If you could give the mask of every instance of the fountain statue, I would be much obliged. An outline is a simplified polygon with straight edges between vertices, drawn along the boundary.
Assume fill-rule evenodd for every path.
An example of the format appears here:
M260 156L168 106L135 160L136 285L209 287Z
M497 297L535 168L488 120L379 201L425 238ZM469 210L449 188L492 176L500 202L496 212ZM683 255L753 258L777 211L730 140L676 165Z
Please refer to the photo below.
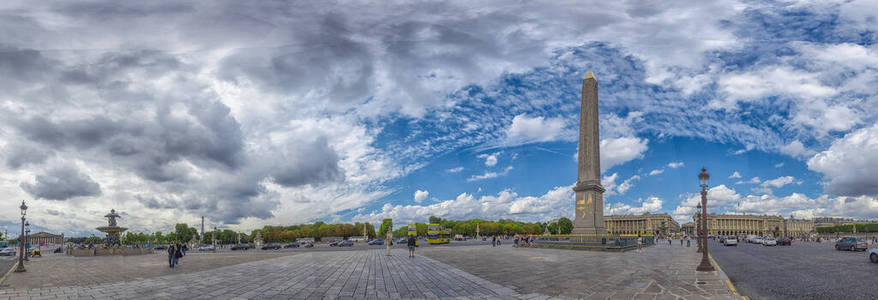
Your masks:
M105 216L108 220L108 226L104 226L96 228L98 230L107 234L106 244L108 247L115 246L121 246L121 235L127 228L117 226L116 218L120 218L120 215L117 214L114 209L111 209L111 212Z

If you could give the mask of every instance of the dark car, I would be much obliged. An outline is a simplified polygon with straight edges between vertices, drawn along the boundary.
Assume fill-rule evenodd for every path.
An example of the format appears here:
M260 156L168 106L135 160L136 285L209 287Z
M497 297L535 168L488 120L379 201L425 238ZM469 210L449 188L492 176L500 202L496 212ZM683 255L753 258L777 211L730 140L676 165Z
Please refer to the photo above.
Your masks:
M311 243L307 243L302 247L307 248L311 248L315 246Z
M283 248L298 248L299 246L299 244L295 243L290 243L285 245L284 244Z
M342 241L337 241L330 243L329 246L334 247L334 246L338 246L338 244Z
M345 240L337 243L338 248L339 247L343 247L348 246L346 247L351 247L353 246L353 242L349 240Z
M263 250L278 250L282 248L282 246L276 243L271 243L266 245L261 248Z
M836 250L865 251L867 250L867 246L865 241L863 238L851 237L844 237L836 242L835 246Z
M368 245L384 245L384 241L380 239L375 239L368 242Z
M778 246L790 246L792 242L792 239L787 237L781 237L783 238L778 238L776 241Z
M153 248L156 250L164 250L168 249L168 245L158 245Z
M233 246L229 249L234 250L243 250L245 251L250 249L251 247L247 244L239 244L234 246Z

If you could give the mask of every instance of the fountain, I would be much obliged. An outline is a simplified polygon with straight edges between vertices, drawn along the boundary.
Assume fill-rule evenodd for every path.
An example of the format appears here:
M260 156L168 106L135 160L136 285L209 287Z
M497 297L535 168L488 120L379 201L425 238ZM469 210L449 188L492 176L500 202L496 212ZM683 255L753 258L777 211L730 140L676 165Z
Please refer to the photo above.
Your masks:
M108 226L97 227L96 229L107 234L106 242L105 243L108 247L117 246L121 246L121 235L127 228L117 226L116 218L120 218L120 215L117 214L113 208L110 213L104 216L104 217L108 218Z

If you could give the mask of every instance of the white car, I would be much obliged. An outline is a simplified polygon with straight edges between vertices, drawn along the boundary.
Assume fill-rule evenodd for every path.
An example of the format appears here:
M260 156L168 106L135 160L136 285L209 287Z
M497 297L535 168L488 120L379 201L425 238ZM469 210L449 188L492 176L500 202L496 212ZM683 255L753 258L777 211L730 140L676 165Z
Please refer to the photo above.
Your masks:
M764 238L763 241L763 246L776 246L777 244L776 239L772 238Z
M16 251L15 248L9 247L7 248L0 249L0 256L14 256L16 255Z
M738 242L736 237L733 237L732 236L725 238L723 241L723 245L726 246L737 246L737 244Z
M878 263L878 248L873 248L868 251L869 253L868 255L871 262L874 263Z

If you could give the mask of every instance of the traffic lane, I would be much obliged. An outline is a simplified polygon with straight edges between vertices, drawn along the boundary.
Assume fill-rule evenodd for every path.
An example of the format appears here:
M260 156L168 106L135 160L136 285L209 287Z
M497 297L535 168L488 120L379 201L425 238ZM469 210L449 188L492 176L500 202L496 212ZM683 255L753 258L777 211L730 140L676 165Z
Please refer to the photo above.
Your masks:
M792 246L764 246L757 244L748 244L743 242L736 246L727 247L712 241L709 249L714 258L742 294L753 299L873 299L878 293L878 286L873 275L878 271L878 264L872 264L863 252L836 251L833 242L818 243L814 242L794 242Z

